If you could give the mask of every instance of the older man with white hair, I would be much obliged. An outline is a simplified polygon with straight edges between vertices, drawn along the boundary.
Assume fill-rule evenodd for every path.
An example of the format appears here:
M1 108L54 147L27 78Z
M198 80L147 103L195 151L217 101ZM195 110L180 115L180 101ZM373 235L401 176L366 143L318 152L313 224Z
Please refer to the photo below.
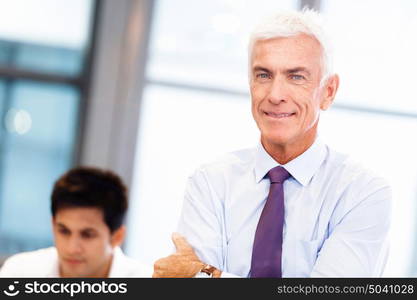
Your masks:
M346 156L331 149L318 137L318 124L321 110L327 110L333 102L339 85L339 78L332 69L330 48L318 14L310 9L299 12L280 13L268 19L256 28L252 34L249 46L249 70L253 117L262 135L258 147L228 154L219 160L202 166L189 178L177 234L172 235L178 252L155 262L154 277L194 277L203 274L213 277L380 277L387 257L387 237L390 225L391 203L391 189L385 181Z

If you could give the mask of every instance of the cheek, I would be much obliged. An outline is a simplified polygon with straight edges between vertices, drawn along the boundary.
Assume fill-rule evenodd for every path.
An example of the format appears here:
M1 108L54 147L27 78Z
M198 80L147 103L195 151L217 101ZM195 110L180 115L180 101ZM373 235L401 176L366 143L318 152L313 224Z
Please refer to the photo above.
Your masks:
M315 116L320 109L320 95L318 89L316 89L312 91L310 90L303 90L299 91L298 97L299 101L296 101L296 105L302 110L302 112L305 116L306 117L311 116Z
M108 255L111 251L111 245L109 240L103 239L97 239L93 241L90 241L86 247L88 250L90 256L100 256L100 257Z
M251 106L252 112L254 116L259 114L259 113L258 109L260 104L264 98L264 96L260 91L260 89L255 88L251 88Z
M320 111L319 103L313 101L309 101L304 103L303 104L303 108L302 119L303 127L305 127L309 128L316 123L317 119L319 115Z
M266 89L265 84L252 84L250 88L250 92L251 96L253 102L257 102L256 103L260 101L264 98L266 93Z
M251 111L252 115L255 120L256 122L258 118L258 108L257 110L258 103L252 94L251 105Z
M258 115L257 113L256 104L252 99L251 107L251 111L252 115L256 122L257 119L257 115Z
M55 234L54 235L54 239L55 247L59 250L64 249L65 247L65 243L66 245L65 241L66 241L64 237L58 233L57 233Z

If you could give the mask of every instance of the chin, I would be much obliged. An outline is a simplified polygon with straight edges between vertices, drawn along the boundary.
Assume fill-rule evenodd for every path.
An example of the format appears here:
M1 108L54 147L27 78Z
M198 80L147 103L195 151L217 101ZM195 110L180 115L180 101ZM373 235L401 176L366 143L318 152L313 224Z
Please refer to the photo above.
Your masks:
M85 271L78 268L68 267L64 269L64 271L66 275L66 277L76 278L79 277L85 277L86 272L83 272Z
M287 133L289 132L278 132L274 131L276 132L266 132L266 134L262 134L262 140L263 142L267 142L268 144L281 145L285 145L289 143L292 139L292 136Z
M74 278L87 277L83 275L85 274L79 272L75 272L69 271L71 272L65 272L66 275L64 276L67 278Z

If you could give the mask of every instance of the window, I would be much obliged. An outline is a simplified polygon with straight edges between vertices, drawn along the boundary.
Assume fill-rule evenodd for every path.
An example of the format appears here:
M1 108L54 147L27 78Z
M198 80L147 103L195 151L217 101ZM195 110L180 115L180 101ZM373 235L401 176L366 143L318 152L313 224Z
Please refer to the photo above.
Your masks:
M385 276L415 276L417 272L416 262L413 258L416 247L416 223L417 175L416 153L417 145L413 137L417 124L417 93L414 87L414 71L417 65L415 54L417 50L417 2L409 0L391 1L365 0L358 5L348 1L328 1L321 1L321 8L330 29L335 49L335 67L341 78L341 84L336 103L340 109L327 113L330 121L322 123L322 132L328 135L327 141L339 145L341 150L363 160L366 165L371 167L390 181L393 189L393 215L391 233L390 257L385 272Z
M79 139L79 122L87 86L87 72L90 62L88 56L91 40L93 1L79 0L70 1L60 0L1 0L0 5L0 137L0 254L7 254L40 248L52 244L50 205L50 195L53 183L57 178L73 164L76 158L76 145Z
M342 80L338 97L340 103L384 111L391 111L417 114L417 92L415 88L415 70L417 66L417 60L414 55L417 51L417 2L410 0L390 1L364 0L357 6L348 1L322 1L321 7L326 19L335 48L335 67L340 73Z

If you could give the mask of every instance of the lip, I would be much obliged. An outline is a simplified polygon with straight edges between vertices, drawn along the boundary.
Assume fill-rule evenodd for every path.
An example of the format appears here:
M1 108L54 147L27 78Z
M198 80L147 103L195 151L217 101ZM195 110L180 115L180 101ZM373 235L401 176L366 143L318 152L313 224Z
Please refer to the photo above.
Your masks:
M69 264L74 265L80 264L84 261L81 260L75 259L64 259L65 262Z
M263 111L264 115L268 116L267 117L279 120L280 119L287 119L295 115L295 113L293 112L277 112L267 111Z

